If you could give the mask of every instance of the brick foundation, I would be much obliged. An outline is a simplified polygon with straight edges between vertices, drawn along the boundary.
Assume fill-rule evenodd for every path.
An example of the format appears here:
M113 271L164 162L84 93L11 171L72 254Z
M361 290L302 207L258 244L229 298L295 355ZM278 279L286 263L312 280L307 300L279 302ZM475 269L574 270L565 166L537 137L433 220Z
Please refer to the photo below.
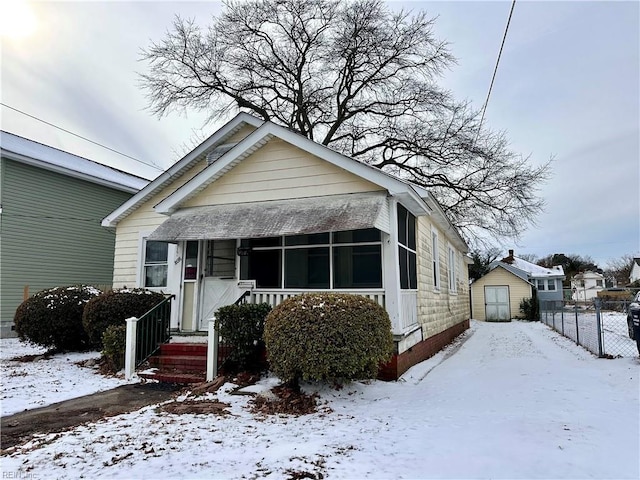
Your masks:
M389 362L379 367L378 378L382 380L396 380L412 366L431 357L441 350L459 335L469 328L469 319L462 322L449 328L444 331L418 343L399 355L395 354Z

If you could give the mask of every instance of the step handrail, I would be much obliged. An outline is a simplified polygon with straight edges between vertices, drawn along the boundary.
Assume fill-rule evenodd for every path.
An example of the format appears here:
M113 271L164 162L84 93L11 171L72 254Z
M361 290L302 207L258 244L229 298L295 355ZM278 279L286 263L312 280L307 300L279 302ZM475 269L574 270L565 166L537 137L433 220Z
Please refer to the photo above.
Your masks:
M169 328L171 313L171 302L175 297L174 293L166 296L163 300L137 319L136 346L135 367L137 368L151 356L159 350L161 345L168 342L170 338Z

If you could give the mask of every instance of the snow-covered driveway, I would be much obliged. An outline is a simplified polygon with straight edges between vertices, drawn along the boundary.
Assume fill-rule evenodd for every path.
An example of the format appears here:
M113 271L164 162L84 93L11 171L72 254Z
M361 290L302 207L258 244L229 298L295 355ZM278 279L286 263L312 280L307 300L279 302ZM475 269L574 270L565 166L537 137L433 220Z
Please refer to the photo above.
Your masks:
M150 408L80 427L55 439L48 438L2 459L2 472L60 478L303 478L302 471L312 478L424 478L639 478L639 364L637 359L599 360L539 323L490 324L473 322L467 341L451 356L440 355L412 369L399 383L372 382L368 384L356 383L339 390L321 388L320 395L333 412L297 417L258 418L245 409L247 398L217 392L217 399L230 403L232 416L161 414Z

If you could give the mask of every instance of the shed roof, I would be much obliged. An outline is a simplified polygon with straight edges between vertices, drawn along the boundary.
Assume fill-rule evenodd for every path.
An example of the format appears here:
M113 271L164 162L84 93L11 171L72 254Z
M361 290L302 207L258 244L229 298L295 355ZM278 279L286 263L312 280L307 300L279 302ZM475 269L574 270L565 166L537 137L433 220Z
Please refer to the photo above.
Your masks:
M34 166L116 189L132 193L137 192L150 182L143 178L49 146L28 139L5 131L0 131L0 149L2 156L18 162Z

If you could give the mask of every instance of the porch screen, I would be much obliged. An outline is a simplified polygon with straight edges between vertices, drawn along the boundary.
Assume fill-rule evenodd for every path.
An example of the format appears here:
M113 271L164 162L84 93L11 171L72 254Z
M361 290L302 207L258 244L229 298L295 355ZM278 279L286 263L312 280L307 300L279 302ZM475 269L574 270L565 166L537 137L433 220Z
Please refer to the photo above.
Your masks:
M240 256L241 279L255 279L258 288L317 289L337 289L382 288L382 263L380 230L375 229L358 230L307 235L299 235L258 239L246 239L241 241L241 247L248 248L248 255Z
M398 203L397 209L398 241L399 264L401 289L417 289L417 264L416 241L416 218L406 208Z

